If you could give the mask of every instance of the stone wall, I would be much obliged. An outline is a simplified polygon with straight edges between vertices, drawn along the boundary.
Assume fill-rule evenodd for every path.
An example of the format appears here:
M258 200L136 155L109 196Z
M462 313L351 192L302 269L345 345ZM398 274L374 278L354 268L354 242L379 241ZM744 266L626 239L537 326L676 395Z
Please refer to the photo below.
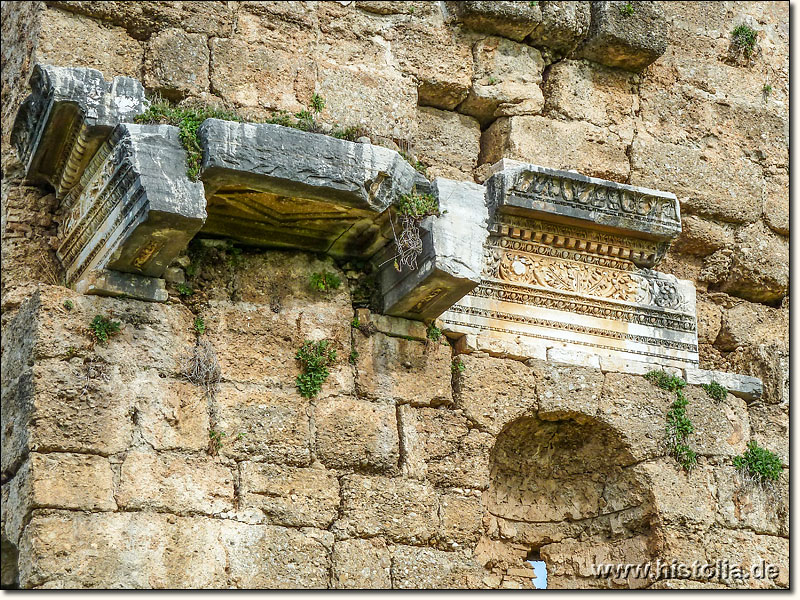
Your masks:
M736 586L735 582L613 580L592 578L592 563L727 559L748 566L763 559L781 567L778 579L743 584L788 586L788 2L635 2L630 34L638 50L630 55L597 51L589 2L492 3L500 15L476 3L391 2L5 2L2 8L3 583L32 587L530 587L527 556L547 562L549 587ZM764 381L764 398L750 404L730 394L718 404L697 386L687 392L699 464L689 475L679 470L662 445L666 412L673 397L640 377L534 361L523 362L477 353L460 357L465 370L453 372L454 347L427 339L424 324L355 311L348 284L328 295L312 293L307 284L311 272L341 268L325 257L277 251L233 253L224 246L206 246L205 259L184 255L173 269L176 281L188 276L196 293L158 304L77 295L66 288L52 248L61 215L52 190L28 185L7 137L36 63L99 68L106 78L129 74L171 100L222 105L256 121L276 110L298 111L315 91L326 99L323 122L363 126L374 143L405 150L427 165L429 174L482 183L495 160L510 158L672 192L680 201L684 228L658 269L696 283L701 367L756 375ZM320 395L309 400L297 393L295 353L305 339L330 339L339 356ZM730 464L751 439L779 454L785 469L773 491L746 487ZM194 386L181 375L186 355L201 342L214 348L222 376L216 390ZM758 46L749 61L732 51L730 30L742 22L758 31ZM122 331L105 345L92 342L87 326L98 313L122 322ZM634 35L639 25L667 44L655 49ZM659 57L642 71L630 58ZM200 315L207 329L198 335L192 323ZM612 16L624 3L602 3ZM218 449L208 438L225 434Z

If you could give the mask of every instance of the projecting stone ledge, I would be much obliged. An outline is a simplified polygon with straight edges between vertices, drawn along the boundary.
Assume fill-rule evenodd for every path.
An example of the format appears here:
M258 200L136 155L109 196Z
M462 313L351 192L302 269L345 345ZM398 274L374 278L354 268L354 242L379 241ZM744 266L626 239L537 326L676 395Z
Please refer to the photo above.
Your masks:
M30 79L31 93L19 109L12 131L12 141L26 170L26 178L33 183L48 183L53 186L58 197L62 197L79 182L84 169L99 147L103 144L117 124L124 122L145 111L148 105L143 87L137 80L127 77L117 77L109 82L105 81L101 72L93 69L57 67L36 64Z
M352 142L272 124L248 124L209 119L199 129L199 138L204 149L201 176L205 186L209 217L202 232L227 237L254 245L281 246L328 253L337 256L368 258L389 241L381 235L381 216L388 207L413 189L416 184L427 185L427 180L396 152L382 147Z

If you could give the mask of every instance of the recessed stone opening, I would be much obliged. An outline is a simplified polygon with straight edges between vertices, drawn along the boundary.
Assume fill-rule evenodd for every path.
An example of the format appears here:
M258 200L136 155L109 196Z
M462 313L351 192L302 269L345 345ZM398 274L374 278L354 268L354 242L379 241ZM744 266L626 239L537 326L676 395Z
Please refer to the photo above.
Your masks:
M619 433L604 423L583 414L557 420L546 420L537 416L523 417L509 424L499 435L491 456L491 480L486 496L490 537L504 546L505 560L495 562L495 570L501 569L504 582L519 579L522 574L513 568L516 561L542 561L547 565L547 588L581 587L639 587L646 582L606 580L594 577L593 565L605 562L633 563L648 560L654 540L652 534L653 500L645 475L639 468Z
M17 547L13 544L4 535L0 539L0 563L2 566L0 580L0 588L5 589L19 589L19 568L18 561L19 557Z

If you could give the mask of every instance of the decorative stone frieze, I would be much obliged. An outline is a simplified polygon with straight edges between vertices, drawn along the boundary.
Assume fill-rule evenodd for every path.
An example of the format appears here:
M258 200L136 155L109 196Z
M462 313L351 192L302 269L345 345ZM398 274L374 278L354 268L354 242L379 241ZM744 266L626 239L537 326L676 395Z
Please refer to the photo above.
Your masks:
M486 183L489 220L481 283L442 315L446 330L455 335L468 334L459 348L523 357L545 357L556 352L593 353L624 361L643 361L682 368L698 364L697 332L694 285L652 270L668 248L668 240L680 233L680 215L676 196L536 166L506 163L507 168L494 174Z

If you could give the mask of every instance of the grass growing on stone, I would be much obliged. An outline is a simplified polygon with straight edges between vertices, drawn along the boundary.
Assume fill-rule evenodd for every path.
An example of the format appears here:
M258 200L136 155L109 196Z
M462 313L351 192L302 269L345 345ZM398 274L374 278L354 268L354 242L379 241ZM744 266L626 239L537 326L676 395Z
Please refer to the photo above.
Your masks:
M758 33L746 24L740 24L733 29L731 33L733 47L748 59L751 58L756 48Z
M676 393L676 398L666 415L666 425L665 429L667 444L671 454L685 471L689 471L697 465L697 454L688 445L688 436L694 432L694 427L686 413L686 408L688 401L683 393L686 383L683 379L675 375L670 375L663 371L653 371L644 375L646 379L660 388Z
M70 300L68 299L64 301L63 306L66 310L71 311L74 307L74 303Z
M189 286L185 284L181 283L176 286L178 293L182 296L190 296L194 294L194 290Z
M223 439L228 435L224 432L211 429L209 431L209 437L208 454L212 456L216 456L219 452L223 445Z
M205 334L206 326L203 318L198 316L194 320L194 331L199 335Z
M90 324L90 328L97 341L101 343L106 343L109 338L115 335L120 331L121 325L119 322L110 320L109 318L101 315L96 315Z
M316 395L329 375L328 367L336 360L336 351L329 348L330 341L326 340L315 342L306 340L296 354L296 358L301 364L303 371L296 379L297 388L303 397L310 398Z
M400 149L399 153L401 157L405 160L420 173L425 176L427 176L427 166L407 152Z
M328 293L339 288L341 284L341 279L334 273L327 271L320 272L315 272L310 275L310 287L314 290L319 292Z
M620 14L624 17L633 16L635 9L631 2L626 2L625 4L619 7Z
M733 463L743 476L751 480L762 487L779 479L782 471L782 466L779 458L775 453L763 448L759 447L756 441L749 441L747 451L742 455L733 458Z
M442 333L441 329L440 329L432 322L428 327L426 332L427 338L433 342L437 342L440 340Z
M187 154L187 174L192 181L196 181L199 175L202 152L197 135L198 130L203 121L209 118L242 122L242 118L234 112L203 105L174 106L164 99L156 99L146 111L134 118L134 122L140 124L166 124L178 127L180 140Z
M727 389L718 383L713 380L710 384L702 384L701 388L702 387L711 398L718 402L722 401L726 398L727 394Z
M466 371L466 366L460 358L456 357L451 364L451 370L453 374L457 375L462 373Z
M437 198L435 196L428 194L411 193L402 195L397 204L397 210L400 215L407 216L420 220L428 216L435 215L439 216L439 207Z

